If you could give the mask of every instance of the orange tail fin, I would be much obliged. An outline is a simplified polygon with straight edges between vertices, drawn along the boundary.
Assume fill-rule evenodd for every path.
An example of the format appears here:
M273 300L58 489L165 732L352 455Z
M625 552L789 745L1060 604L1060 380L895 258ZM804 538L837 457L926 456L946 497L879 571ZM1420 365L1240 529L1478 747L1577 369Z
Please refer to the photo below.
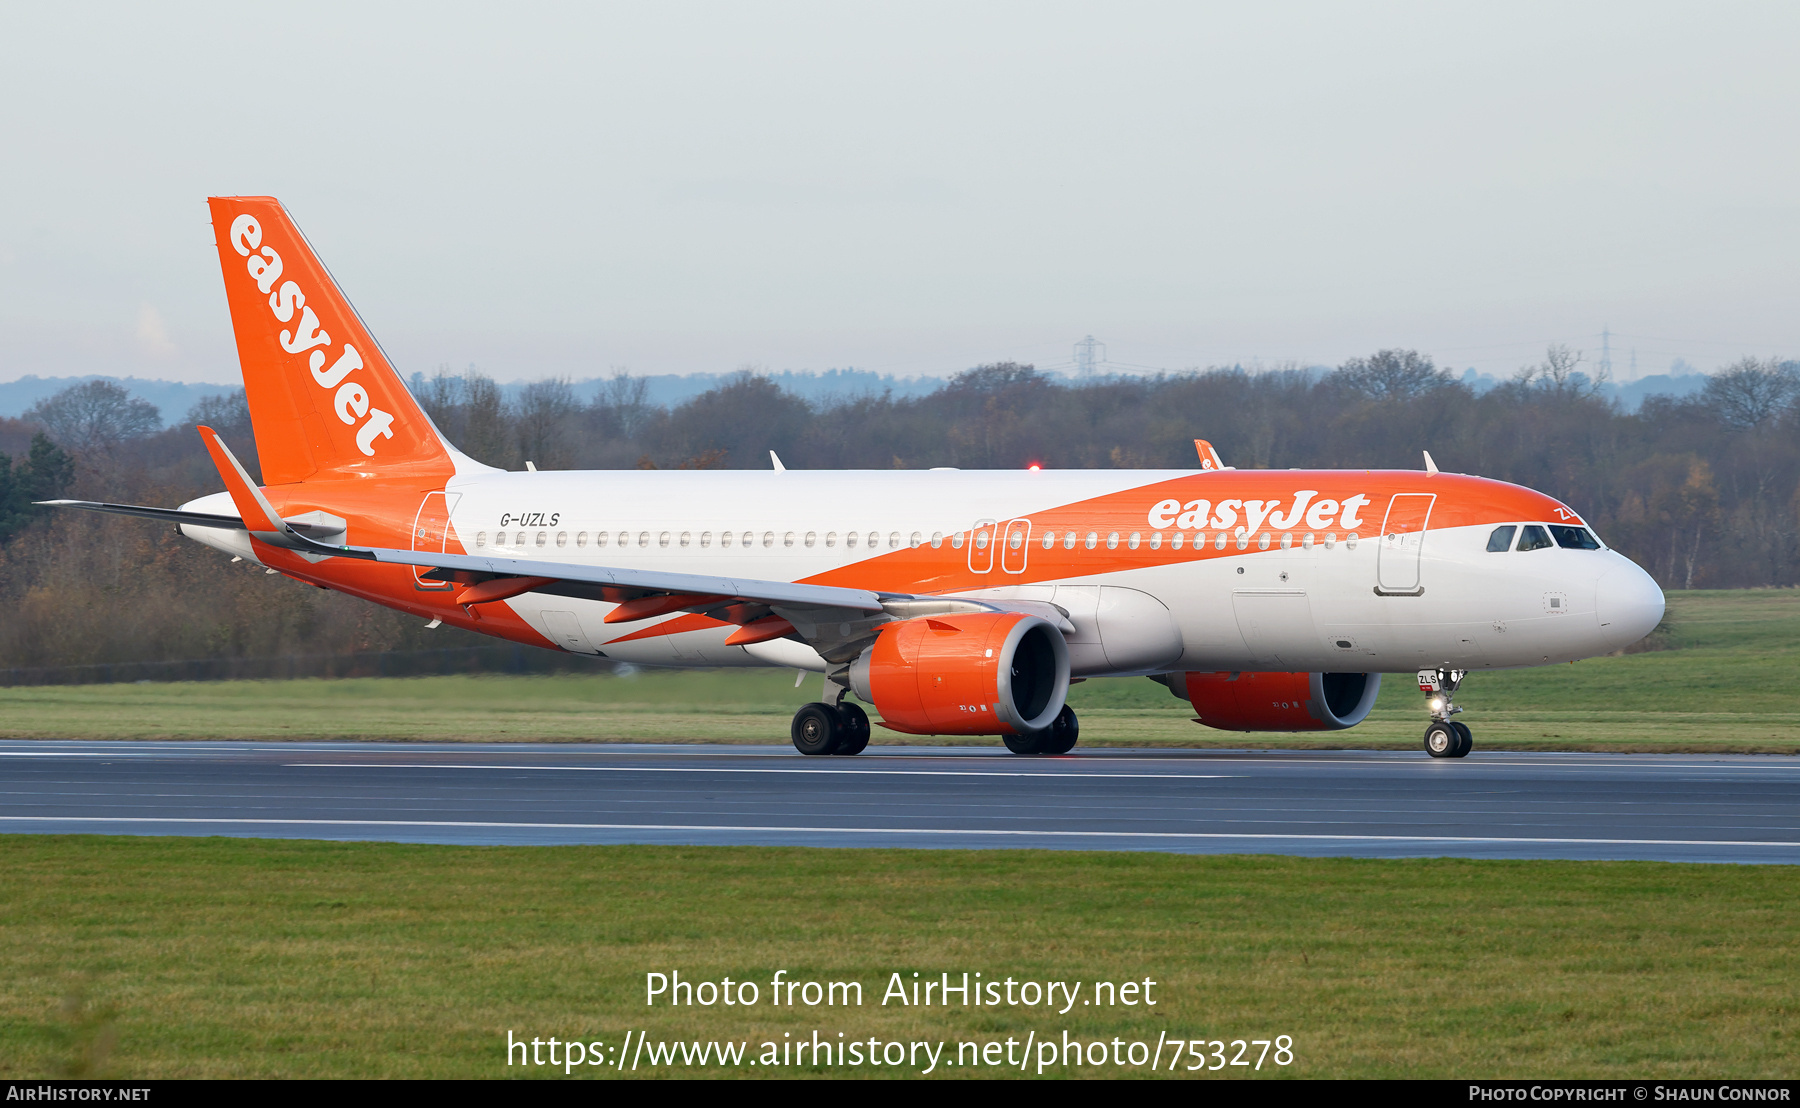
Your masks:
M284 208L273 197L216 197L208 199L265 486L287 484L315 476L369 474L448 477L456 468L450 452Z

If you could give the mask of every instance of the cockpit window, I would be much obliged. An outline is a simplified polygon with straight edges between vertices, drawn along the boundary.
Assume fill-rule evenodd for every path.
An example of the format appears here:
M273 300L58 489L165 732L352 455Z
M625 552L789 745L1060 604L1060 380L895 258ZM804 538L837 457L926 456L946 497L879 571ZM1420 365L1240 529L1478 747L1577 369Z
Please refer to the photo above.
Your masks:
M1517 549L1522 552L1552 547L1552 540L1544 527L1537 525L1525 525Z
M1488 552L1505 552L1509 550L1517 529L1516 525L1507 525L1496 528L1490 535L1486 548Z
M1593 534L1584 527L1561 525L1551 525L1550 530L1559 546L1566 549L1591 550L1600 549L1600 544Z

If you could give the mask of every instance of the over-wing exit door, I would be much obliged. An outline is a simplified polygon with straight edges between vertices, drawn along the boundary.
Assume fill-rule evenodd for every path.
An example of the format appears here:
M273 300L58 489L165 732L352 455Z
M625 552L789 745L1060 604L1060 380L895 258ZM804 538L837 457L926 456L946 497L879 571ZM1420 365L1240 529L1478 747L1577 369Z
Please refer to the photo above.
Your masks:
M1002 540L1001 557L1002 568L1005 572L1015 574L1023 573L1026 569L1030 546L1031 522L1026 519L1013 519L1006 524Z
M996 521L988 519L978 522L969 533L968 566L971 573L990 573L994 563L994 547L997 537L997 528Z

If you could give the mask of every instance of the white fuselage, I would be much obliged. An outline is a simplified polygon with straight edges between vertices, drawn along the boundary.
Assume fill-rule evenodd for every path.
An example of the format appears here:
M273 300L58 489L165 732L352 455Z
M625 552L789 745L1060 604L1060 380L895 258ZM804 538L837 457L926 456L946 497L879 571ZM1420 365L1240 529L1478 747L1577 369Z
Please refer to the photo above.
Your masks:
M1068 612L1072 663L1077 676L1140 674L1172 670L1405 671L1440 666L1471 670L1562 662L1614 651L1652 630L1662 615L1662 593L1635 563L1610 550L1487 551L1494 524L1538 519L1494 520L1427 531L1415 552L1418 595L1381 595L1381 502L1370 505L1358 531L1331 517L1332 531L1263 536L1243 529L1188 531L1177 554L1166 514L1118 525L1116 502L1144 487L1177 480L1227 482L1230 473L1095 470L1047 472L946 471L662 471L483 473L450 481L443 501L463 548L525 559L785 581L855 576L862 587L1052 602ZM661 635L644 623L604 623L608 603L527 593L506 603L537 631L565 648L651 665L826 667L811 649L793 640L728 648L726 624ZM249 553L241 534L189 527L188 534L234 553ZM881 580L883 560L911 550L907 579ZM1100 542L1089 549L1083 506L1092 505ZM1034 512L1062 519L1055 529L1031 523ZM919 580L918 560L946 568ZM1147 565L1131 566L1133 534ZM1193 533L1205 534L1205 547L1192 554ZM1024 539L1006 542L1009 520Z

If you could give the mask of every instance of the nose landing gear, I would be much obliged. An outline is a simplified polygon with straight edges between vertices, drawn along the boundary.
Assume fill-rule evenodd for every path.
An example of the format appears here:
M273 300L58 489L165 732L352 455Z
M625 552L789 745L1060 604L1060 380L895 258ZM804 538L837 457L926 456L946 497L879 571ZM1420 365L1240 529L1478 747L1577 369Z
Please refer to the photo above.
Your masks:
M1454 696L1467 671L1451 669L1429 669L1418 671L1419 689L1429 697L1428 706L1432 719L1424 734L1424 746L1428 754L1437 758L1460 758L1469 755L1473 744L1472 733L1467 726L1450 718L1464 710L1452 704Z

